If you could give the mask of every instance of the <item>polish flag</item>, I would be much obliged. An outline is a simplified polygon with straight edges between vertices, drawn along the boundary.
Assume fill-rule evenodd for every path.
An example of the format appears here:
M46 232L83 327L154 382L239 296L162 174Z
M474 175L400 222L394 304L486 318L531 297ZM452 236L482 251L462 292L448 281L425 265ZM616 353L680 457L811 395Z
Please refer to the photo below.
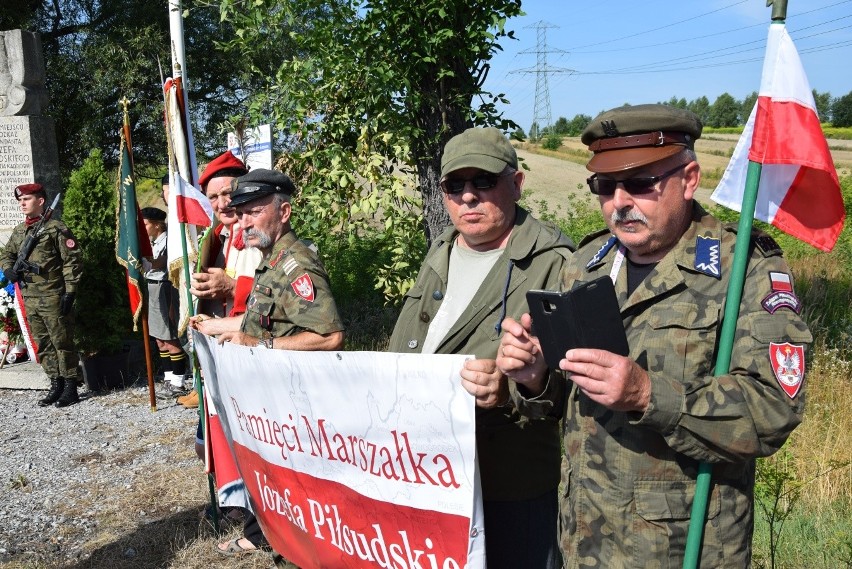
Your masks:
M171 180L169 195L169 212L174 211L176 221L180 223L186 223L204 227L212 226L213 212L211 203L202 192L189 183L179 174L175 173Z
M729 208L740 211L744 192L748 161L762 163L762 168L755 212L756 219L770 223L781 230L824 251L831 251L843 228L845 212L838 178L826 140L821 129L812 92L794 44L783 24L774 23L770 26L758 100L750 116L728 166L711 199Z

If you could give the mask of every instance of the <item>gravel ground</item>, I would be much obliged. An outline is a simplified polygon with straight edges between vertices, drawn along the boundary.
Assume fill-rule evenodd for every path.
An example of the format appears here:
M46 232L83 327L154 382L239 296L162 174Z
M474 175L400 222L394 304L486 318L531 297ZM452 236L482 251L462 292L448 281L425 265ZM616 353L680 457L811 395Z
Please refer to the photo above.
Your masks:
M25 561L36 566L60 566L85 560L98 545L115 539L115 529L107 520L112 516L122 525L121 517L131 504L133 518L139 522L164 517L183 508L163 498L163 492L147 502L132 498L135 491L151 492L152 478L168 478L175 470L188 472L202 478L201 466L191 449L198 414L175 404L172 397L158 396L157 412L150 410L146 385L104 393L91 393L81 389L81 402L65 408L39 407L36 403L45 391L0 389L0 521L0 564ZM131 547L123 555L132 557L134 552Z

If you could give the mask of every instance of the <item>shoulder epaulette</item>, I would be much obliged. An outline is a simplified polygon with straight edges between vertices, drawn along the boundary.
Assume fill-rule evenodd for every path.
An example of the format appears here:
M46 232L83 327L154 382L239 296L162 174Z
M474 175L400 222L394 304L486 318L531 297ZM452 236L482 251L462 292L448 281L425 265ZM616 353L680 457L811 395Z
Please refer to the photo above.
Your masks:
M587 235L579 242L578 249L582 248L585 245L601 236L608 234L610 231L607 227L596 232Z
M769 235L765 233L757 231L752 232L752 238L756 247L760 250L764 257L777 256L783 255L783 251L776 241Z

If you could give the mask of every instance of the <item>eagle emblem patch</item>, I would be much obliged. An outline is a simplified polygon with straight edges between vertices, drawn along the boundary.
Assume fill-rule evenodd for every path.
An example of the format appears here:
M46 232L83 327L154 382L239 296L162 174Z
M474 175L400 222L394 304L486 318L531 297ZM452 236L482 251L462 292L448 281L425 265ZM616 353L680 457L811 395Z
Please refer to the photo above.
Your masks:
M315 293L312 281L309 275L306 273L291 282L291 286L297 295L309 302L313 302L315 298Z
M788 343L774 343L770 344L770 363L777 381L788 396L792 399L797 395L803 384L805 369L803 346L799 346Z

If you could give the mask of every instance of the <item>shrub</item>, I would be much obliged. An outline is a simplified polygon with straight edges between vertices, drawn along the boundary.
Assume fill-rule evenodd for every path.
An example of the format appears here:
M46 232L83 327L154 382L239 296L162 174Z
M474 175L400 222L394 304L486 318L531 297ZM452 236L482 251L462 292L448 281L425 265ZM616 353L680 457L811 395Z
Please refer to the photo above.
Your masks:
M553 133L547 135L542 143L542 147L549 150L556 150L562 146L562 138L560 135Z
M75 306L75 340L77 347L84 355L117 353L122 350L124 337L130 335L132 328L124 269L117 263L115 255L115 235L116 229L114 175L107 172L100 149L94 149L78 170L72 171L65 196L63 219L79 241L82 251L83 273L79 284Z

